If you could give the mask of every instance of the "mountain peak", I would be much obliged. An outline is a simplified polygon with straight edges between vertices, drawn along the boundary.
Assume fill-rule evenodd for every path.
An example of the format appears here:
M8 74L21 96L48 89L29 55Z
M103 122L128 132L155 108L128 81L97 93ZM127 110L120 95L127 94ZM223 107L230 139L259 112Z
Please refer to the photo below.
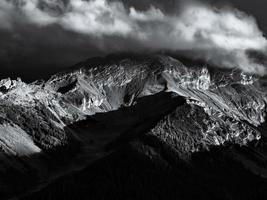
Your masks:
M19 79L15 80L7 79L0 81L0 150L14 156L30 156L36 153L41 156L54 152L74 148L76 153L73 159L83 158L91 162L109 153L109 146L115 146L130 140L135 140L142 136L152 138L158 142L163 143L183 159L189 159L194 152L205 151L215 146L221 146L227 143L242 145L247 145L250 141L261 139L261 134L257 127L265 121L265 115L267 98L262 84L258 84L258 79L235 71L231 73L223 72L211 73L209 69L205 66L188 67L174 57L162 55L144 56L132 56L97 58L80 63L70 70L53 76L47 81L36 81L30 84L26 84ZM12 146L12 140L18 141L19 135L24 138L21 145ZM2 163L10 166L10 161L5 158ZM11 166L17 166L19 161L15 160ZM3 130L8 130L11 134L5 134Z

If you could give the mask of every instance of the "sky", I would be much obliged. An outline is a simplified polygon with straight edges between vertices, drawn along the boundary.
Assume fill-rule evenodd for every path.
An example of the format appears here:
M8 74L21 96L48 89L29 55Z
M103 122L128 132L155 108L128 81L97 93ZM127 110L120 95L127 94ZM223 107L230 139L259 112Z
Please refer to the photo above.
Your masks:
M102 56L112 53L127 51L140 52L156 52L162 50L185 52L190 59L202 59L215 66L225 68L239 68L245 72L257 74L266 74L265 66L250 56L250 52L266 55L267 49L267 41L264 35L267 33L266 6L265 0L205 0L194 1L172 0L161 1L157 0L123 0L119 1L97 0L0 0L0 78L21 76L24 81L31 81L42 78L47 78L52 74L65 69L85 59L96 56Z

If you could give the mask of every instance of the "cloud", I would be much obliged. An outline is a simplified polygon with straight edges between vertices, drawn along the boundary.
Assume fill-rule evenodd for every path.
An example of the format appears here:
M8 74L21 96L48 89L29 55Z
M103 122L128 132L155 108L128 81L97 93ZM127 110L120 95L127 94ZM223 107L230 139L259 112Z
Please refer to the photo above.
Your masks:
M186 51L188 57L193 58L204 59L215 66L231 68L239 68L246 72L260 74L266 74L265 66L248 56L247 51L254 51L266 54L267 48L267 40L259 29L255 19L247 14L238 10L229 8L216 8L206 4L192 1L189 3L182 3L176 12L168 13L152 5L146 10L139 10L134 7L128 7L121 2L115 1L109 2L105 0L4 0L0 2L0 29L11 30L15 33L17 25L24 26L30 25L42 28L55 25L59 26L65 30L79 34L85 37L97 46L103 49L107 48L123 50L146 49L153 51L162 50ZM135 44L130 47L129 44Z

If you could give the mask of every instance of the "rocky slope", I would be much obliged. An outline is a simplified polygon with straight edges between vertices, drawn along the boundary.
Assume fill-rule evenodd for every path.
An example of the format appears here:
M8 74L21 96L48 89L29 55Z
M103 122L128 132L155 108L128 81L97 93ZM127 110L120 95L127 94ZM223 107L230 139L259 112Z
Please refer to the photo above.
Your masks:
M213 72L205 66L186 66L176 59L165 55L151 55L147 56L133 55L123 55L90 59L75 66L68 71L53 76L47 81L37 81L27 85L19 79L15 80L7 79L0 81L0 160L0 192L7 196L21 192L26 188L14 187L15 183L6 181L11 173L16 172L20 178L34 171L33 177L38 177L37 182L60 176L65 173L82 167L109 154L121 145L128 143L141 135L164 144L173 151L178 158L188 162L195 153L226 144L248 145L249 142L260 140L264 134L260 126L265 122L266 88L264 78L247 75L238 71L224 72ZM236 159L247 165L246 159L238 154ZM265 171L264 166L259 166L256 171ZM24 185L31 187L38 184L33 182ZM249 166L258 164L253 161Z

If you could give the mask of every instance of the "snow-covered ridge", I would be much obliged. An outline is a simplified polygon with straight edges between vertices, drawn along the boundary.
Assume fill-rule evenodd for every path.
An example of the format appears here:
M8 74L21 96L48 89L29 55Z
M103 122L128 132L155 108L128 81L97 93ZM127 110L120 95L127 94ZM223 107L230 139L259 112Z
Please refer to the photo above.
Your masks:
M188 99L188 103L203 108L208 117L213 119L214 123L206 126L207 127L203 133L206 137L205 141L210 145L219 145L228 140L235 141L242 134L241 144L253 139L260 139L259 133L246 132L247 127L242 125L242 121L257 126L264 122L265 114L266 94L261 92L253 77L240 73L235 73L235 77L226 78L222 81L217 81L206 67L190 68L185 66L178 60L168 56L157 55L138 58L132 58L114 59L108 62L98 63L87 61L69 72L54 75L46 82L36 82L27 84L20 80L7 79L0 81L0 117L4 118L6 122L15 124L16 128L11 129L15 131L21 129L31 138L36 147L29 143L29 149L39 150L63 146L68 143L68 136L64 129L65 126L85 118L85 116L118 109L122 106L131 106L139 97L155 94L162 91L171 91ZM218 135L218 126L225 126L224 131L228 131L227 135ZM233 128L230 124L229 118L238 123L238 128ZM3 144L1 149L6 148Z

